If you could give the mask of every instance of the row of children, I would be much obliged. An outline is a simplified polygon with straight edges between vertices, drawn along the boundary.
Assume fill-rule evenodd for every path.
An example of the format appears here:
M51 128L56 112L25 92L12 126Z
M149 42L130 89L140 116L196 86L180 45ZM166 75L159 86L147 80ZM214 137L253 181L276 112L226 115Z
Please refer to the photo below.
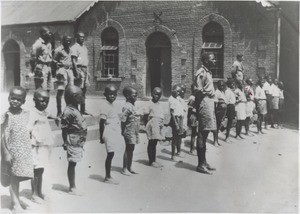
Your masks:
M69 86L66 90L65 95L66 107L60 119L50 115L45 111L49 102L49 95L47 91L37 90L34 94L35 109L28 112L21 108L26 99L26 91L21 87L15 87L10 91L8 100L10 105L9 110L1 117L1 126L2 134L1 138L2 155L1 166L2 164L1 176L5 175L2 170L9 169L9 181L6 186L10 184L10 191L14 211L22 210L19 198L19 182L32 178L32 188L33 194L32 199L37 202L45 197L42 192L42 178L49 150L53 144L50 125L47 118L53 118L57 121L61 120L62 135L64 143L63 147L67 152L69 189L71 194L78 194L75 182L75 171L76 163L82 159L84 146L87 134L87 126L84 118L78 109L78 105L82 103L82 90L76 86ZM237 120L236 127L236 137L242 138L241 133L241 126L245 125L246 134L249 134L249 122L254 114L258 114L257 121L258 133L262 133L262 123L267 112L271 111L271 122L275 120L278 124L278 111L281 107L283 98L282 84L275 80L273 84L270 77L267 82L262 78L254 91L252 79L248 79L244 82L228 80L225 88L225 81L219 81L215 95L215 111L217 123L217 131L214 132L215 144L218 144L218 131L224 129L221 122L227 117L226 140L228 139L232 122L236 116ZM156 146L159 141L172 139L171 154L171 159L176 161L177 157L182 157L181 149L182 139L186 134L188 126L191 130L191 155L195 150L195 137L198 125L197 104L195 96L191 96L187 104L184 100L185 87L181 85L175 85L172 89L172 96L168 99L169 107L167 112L160 100L163 91L158 87L153 89L151 99L144 110L144 114L147 121L146 129L148 140L147 152L149 159L149 165L158 168L163 166L156 161ZM100 133L100 143L106 144L107 156L105 163L106 176L104 182L114 184L120 183L111 177L111 166L114 153L123 140L125 144L125 150L123 158L123 168L121 173L128 176L137 173L132 167L133 154L135 147L139 142L139 132L140 116L137 112L135 104L137 97L137 91L131 87L125 87L123 93L126 101L120 113L114 102L117 96L117 88L113 85L107 85L104 93L106 100L100 109L99 129ZM1 177L2 184L6 181Z

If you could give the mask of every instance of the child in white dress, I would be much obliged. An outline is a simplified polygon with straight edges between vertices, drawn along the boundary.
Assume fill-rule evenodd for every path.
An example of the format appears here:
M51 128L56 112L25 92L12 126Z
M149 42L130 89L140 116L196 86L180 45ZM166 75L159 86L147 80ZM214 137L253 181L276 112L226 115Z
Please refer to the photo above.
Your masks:
M105 144L107 152L107 157L105 162L105 166L106 174L104 181L105 183L114 184L116 185L120 183L111 177L111 166L112 160L114 156L114 153L124 140L122 139L121 132L121 122L119 117L119 113L116 106L114 102L117 96L117 88L113 85L107 85L105 89L104 96L106 97L106 101L104 103L101 107L100 120L99 124L100 138L100 143Z

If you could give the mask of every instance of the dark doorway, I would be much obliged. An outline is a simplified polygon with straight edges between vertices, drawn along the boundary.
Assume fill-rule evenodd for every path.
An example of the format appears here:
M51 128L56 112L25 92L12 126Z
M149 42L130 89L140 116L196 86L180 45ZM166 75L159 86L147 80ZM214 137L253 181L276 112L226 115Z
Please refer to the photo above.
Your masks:
M3 89L5 91L9 91L10 88L14 86L20 86L20 49L18 43L14 40L9 40L4 44L3 48L4 64L4 68Z
M164 33L156 32L151 34L148 38L146 43L147 55L147 83L146 92L147 96L151 96L151 91L156 87L161 87L163 92L163 96L168 97L171 95L171 85L172 81L171 70L171 43L168 37Z

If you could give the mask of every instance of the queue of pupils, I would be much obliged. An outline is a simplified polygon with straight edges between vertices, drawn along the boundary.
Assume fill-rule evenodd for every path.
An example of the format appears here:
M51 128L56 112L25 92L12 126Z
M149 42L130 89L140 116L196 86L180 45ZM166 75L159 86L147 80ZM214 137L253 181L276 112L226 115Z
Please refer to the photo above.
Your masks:
M1 117L1 128L2 132L1 141L2 154L1 165L1 182L3 186L9 186L10 190L13 212L23 211L19 198L19 182L31 179L32 185L32 201L39 203L48 198L42 192L43 175L49 153L54 143L50 136L52 136L48 118L54 119L57 123L61 122L62 136L64 142L63 147L67 154L68 166L67 173L70 194L81 195L76 186L75 171L77 163L82 160L87 133L87 125L84 118L78 109L78 105L82 103L82 90L76 86L69 86L65 92L66 107L60 119L46 112L50 97L48 92L44 90L36 90L33 99L36 107L28 112L20 107L26 102L26 90L21 87L15 87L10 90L8 99L10 107ZM242 125L245 127L245 135L251 136L255 134L249 130L250 123L256 123L257 129L257 134L264 134L261 127L264 121L266 129L269 120L272 128L280 127L284 99L283 92L283 83L276 80L272 81L271 77L259 80L255 89L251 78L244 81L229 80L225 82L221 80L217 82L217 88L215 94L215 109L217 129L214 133L214 146L220 145L218 138L218 131L226 131L225 141L229 141L230 129L236 119L236 139L245 139L241 134ZM162 89L157 87L152 90L152 99L148 101L143 113L146 121L146 132L148 140L147 152L150 166L157 168L164 166L156 160L156 147L158 142L171 141L171 160L175 161L184 157L181 150L182 139L186 137L187 130L191 130L190 154L195 155L196 148L195 141L198 127L197 106L194 91L194 85L190 86L192 93L186 104L184 97L186 88L182 84L177 84L172 89L172 94L168 100L169 107L167 111L160 99L162 95ZM100 133L100 143L105 145L107 156L105 162L105 177L104 182L111 184L120 184L111 175L111 167L114 154L121 142L125 142L125 148L121 173L127 177L138 173L132 166L133 156L135 145L139 143L140 116L135 105L137 97L137 91L132 87L124 87L123 94L126 100L120 113L115 103L117 95L117 88L113 85L108 85L103 93L106 99L100 109L99 129Z

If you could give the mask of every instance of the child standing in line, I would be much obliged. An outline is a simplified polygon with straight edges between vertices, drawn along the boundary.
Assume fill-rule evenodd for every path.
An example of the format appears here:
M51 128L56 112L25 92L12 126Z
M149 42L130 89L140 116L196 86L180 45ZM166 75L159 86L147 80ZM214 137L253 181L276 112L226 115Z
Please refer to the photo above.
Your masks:
M44 169L48 162L50 151L54 143L53 137L52 133L48 118L52 118L56 120L58 125L59 119L50 115L45 111L49 103L49 99L50 97L48 92L44 90L38 90L34 92L34 97L33 99L35 104L35 108L30 111L30 117L28 125L28 129L30 133L32 149L33 157L34 173L34 177L32 180L32 194L33 192L32 199L33 201L39 203L41 199L45 200L46 198L42 191L42 185Z
M188 102L188 113L187 117L188 119L187 124L191 129L191 135L190 150L189 154L194 155L196 155L195 139L196 139L198 123L197 119L197 115L195 105L194 87L194 84L191 85L191 89L192 95L189 97Z
M148 102L147 109L145 110L145 114L148 115L147 120L148 118L147 126L146 124L146 129L148 140L148 144L147 151L149 159L149 166L150 166L157 168L163 167L160 163L156 162L156 150L157 142L160 140L164 140L165 138L163 135L162 131L164 126L164 109L163 105L159 101L161 97L162 93L162 92L161 88L157 87L155 87L152 92L152 100Z
M251 134L250 131L250 123L252 116L253 118L253 113L255 110L255 105L254 100L255 96L254 94L253 83L252 79L246 79L245 92L247 101L246 106L246 114L245 125L246 135L253 136L252 132Z
M278 86L278 81L279 80L275 79L273 84L271 84L270 89L270 94L272 97L270 106L271 116L271 128L278 128L278 117L279 105L280 94L280 90ZM277 125L277 126L274 126L275 122Z
M181 91L182 90L180 86L176 85L175 85L172 90L172 97L171 95L168 101L169 101L169 107L171 116L170 125L172 128L172 133L173 137L172 142L172 149L171 158L174 162L175 161L177 160L175 156L183 157L181 155L181 136L182 136L184 132L183 127L183 119L182 117L183 113L183 109L182 105L180 101L177 97L180 95ZM175 154L175 148L177 148L177 153Z
M239 138L244 139L241 135L241 131L242 127L245 123L246 115L246 104L247 100L244 92L242 83L241 81L237 81L236 84L237 86L235 91L236 97L236 103L235 107L237 120L236 127L236 134L235 138Z
M221 124L225 117L227 109L227 102L225 94L225 88L226 90L225 84L223 80L219 80L217 84L217 89L215 92L215 112L216 116L217 130L213 131L214 137L214 146L218 146L217 145L221 146L221 145L218 141L218 135L221 125Z
M266 80L262 79L258 81L258 85L255 90L255 96L257 112L258 116L257 123L257 133L265 134L262 131L262 122L265 121L265 116L267 113L267 98L265 92L265 91L263 88L265 81Z
M139 125L140 121L135 104L137 97L137 92L134 88L130 87L125 87L123 91L123 94L126 99L126 102L124 106L123 105L121 120L121 132L124 138L126 146L123 158L123 168L121 172L123 174L129 176L132 174L138 174L137 172L132 169L133 151L134 153L135 145L139 143Z
M105 167L106 175L104 181L106 183L118 185L120 183L111 177L111 166L112 160L114 156L114 153L120 144L123 140L121 134L121 124L117 108L114 102L117 96L117 89L115 85L108 85L105 87L104 96L106 97L106 101L104 103L101 107L100 120L99 124L100 138L100 143L105 144L107 152L107 157L105 163Z
M227 102L227 113L226 111L227 120L226 135L225 142L227 141L229 137L230 131L233 121L233 120L235 117L235 108L236 98L234 92L235 88L235 84L233 80L228 80L227 83L227 89L225 90L225 94Z
M185 94L186 90L186 88L183 84L179 84L179 86L181 89L181 90L178 97L177 97L179 100L182 106L183 112L182 116L183 124L183 133L182 137L183 139L186 135L187 130L188 128L187 124L188 120L187 116L188 106L184 99Z
M83 102L82 91L79 87L72 85L67 88L65 92L65 101L67 105L65 109L61 118L62 135L64 143L63 147L67 152L67 158L69 162L68 167L68 171L67 171L69 183L69 194L80 195L77 189L75 181L75 169L77 162L80 162L83 156L83 148L86 140L87 132L87 126L86 122L84 118L78 109L78 105Z
M1 118L1 130L2 134L1 145L1 156L6 164L10 166L10 192L12 204L12 212L20 212L24 211L20 203L19 194L19 183L26 180L33 178L33 160L31 147L30 142L30 135L27 126L29 118L29 112L22 109L21 106L25 103L26 97L26 92L24 88L20 87L14 87L10 90L8 99L10 107L9 107L8 111L3 114Z
M284 85L282 81L279 81L278 86L279 90L280 89L279 93L280 91L279 96L279 105L278 120L278 124L279 128L282 128L282 125L281 127L283 120L281 119L283 119L284 103Z

